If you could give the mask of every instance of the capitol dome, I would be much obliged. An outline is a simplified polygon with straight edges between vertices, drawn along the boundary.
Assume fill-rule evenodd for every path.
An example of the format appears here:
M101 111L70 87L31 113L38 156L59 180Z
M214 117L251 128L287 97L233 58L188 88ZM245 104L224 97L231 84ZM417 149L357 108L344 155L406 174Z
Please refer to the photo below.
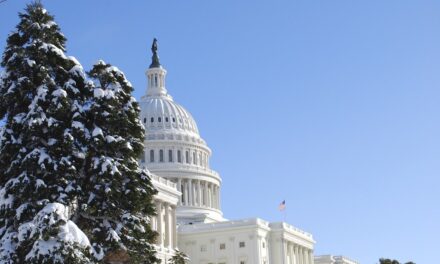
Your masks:
M141 111L146 114L143 117L144 126L150 131L161 130L168 131L171 133L180 134L178 133L190 135L195 137L199 136L198 128L191 114L184 108L172 100L171 97L153 97L149 96L143 100Z
M153 53L152 62L146 73L148 83L146 93L141 99L139 103L141 110L140 117L145 128L145 151L141 159L141 164L154 174L176 183L177 188L181 195L176 212L178 221L183 223L223 221L222 213L220 209L220 191L221 179L217 172L210 169L209 160L212 152L200 135L195 121L190 113L183 107L175 102L165 87L166 71L159 62L156 41L152 48Z

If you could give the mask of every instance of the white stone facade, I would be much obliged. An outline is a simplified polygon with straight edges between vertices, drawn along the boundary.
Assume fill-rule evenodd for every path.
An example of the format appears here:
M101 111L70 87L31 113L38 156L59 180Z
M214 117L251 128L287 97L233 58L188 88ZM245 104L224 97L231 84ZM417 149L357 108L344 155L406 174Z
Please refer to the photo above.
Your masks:
M180 226L178 230L179 236L179 248L191 257L191 263L207 264L212 263L266 264L272 263L277 264L313 264L313 247L314 243L312 235L284 223L270 223L261 219L255 218L235 221L226 221L214 223L201 223L197 224Z
M152 229L158 233L156 244L157 257L164 263L175 254L174 250L177 246L176 213L176 207L180 198L181 193L177 191L176 184L171 181L153 174L152 177L152 182L158 193L154 198L157 212L157 215L151 219L151 223Z
M152 219L153 228L159 233L157 245L158 257L166 264L177 246L191 258L190 264L314 264L314 241L312 235L285 223L270 223L258 218L230 221L225 219L221 210L221 179L218 173L210 169L209 162L211 150L200 136L196 123L189 112L173 100L165 87L166 70L160 65L156 51L153 49L153 62L146 72L148 83L146 93L140 100L141 118L146 130L145 151L140 163L153 173L153 184L159 192L156 196L156 204L158 215ZM357 264L359 263L332 262L332 264ZM327 262L315 262L319 264L327 264Z

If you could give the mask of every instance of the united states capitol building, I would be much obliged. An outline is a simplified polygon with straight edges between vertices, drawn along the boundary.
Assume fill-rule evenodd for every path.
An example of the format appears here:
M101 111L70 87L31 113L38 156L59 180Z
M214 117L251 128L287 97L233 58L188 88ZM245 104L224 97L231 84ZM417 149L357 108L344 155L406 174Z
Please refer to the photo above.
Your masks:
M166 71L159 61L156 41L154 41L152 62L147 71L147 88L145 94L140 100L141 118L146 130L145 149L141 164L151 172L153 183L158 192L155 198L157 216L152 219L152 228L158 232L156 249L158 257L166 264L177 248L189 256L191 263L200 264L359 264L342 256L314 256L315 241L311 234L284 222L269 222L259 218L229 220L224 217L221 208L221 187L222 181L219 173L210 168L209 162L212 152L198 130L196 122L187 110L175 102L166 88Z

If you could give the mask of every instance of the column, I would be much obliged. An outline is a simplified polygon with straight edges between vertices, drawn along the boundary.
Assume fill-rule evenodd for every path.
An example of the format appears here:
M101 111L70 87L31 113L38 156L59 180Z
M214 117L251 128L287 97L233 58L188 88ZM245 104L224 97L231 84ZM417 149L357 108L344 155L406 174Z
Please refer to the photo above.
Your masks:
M203 191L204 199L203 197L204 202L204 206L207 207L208 203L207 201L208 193L207 195L208 190L207 186L207 182L205 181L203 185Z
M220 211L221 207L221 190L219 185L218 187L218 208Z
M182 192L181 186L182 184L182 182L180 178L178 178L177 183L177 190L180 192ZM179 198L178 204L181 205L182 203L182 193L181 196Z
M184 192L185 198L184 205L187 206L188 206L188 200L189 196L188 191L188 181L186 178L184 181Z
M262 255L261 248L262 248L261 243L262 245L261 240L261 236L258 236L257 239L257 259L260 260L262 259Z
M300 246L298 249L298 256L299 264L304 264L303 261L303 256L302 249Z
M212 196L212 192L211 188L212 184L210 183L208 183L208 189L207 187L208 191L208 201L207 205L208 207L212 207L212 198L211 200Z
M214 184L211 183L210 186L210 191L211 193L210 198L211 198L210 200L211 208L214 208L215 204L214 206Z
M165 213L164 218L165 218L164 227L164 247L169 247L170 241L170 220L169 205L165 203L164 205L165 209Z
M218 202L218 194L219 190L217 185L215 185L215 208L218 209L219 209Z
M303 249L303 262L304 264L308 264L307 259L307 250L305 249Z
M220 190L219 186L216 185L216 203L217 209L220 209Z
M293 244L291 243L289 243L288 248L289 256L290 260L290 264L294 264L294 259Z
M212 184L212 208L216 208L216 199L215 186L216 185Z
M163 220L162 213L162 206L161 202L157 201L156 203L157 215L157 233L158 231L157 243L159 246L162 245L162 240L163 242L162 235L162 218Z
M201 181L199 180L197 181L198 197L198 206L200 206L201 208L202 204L202 196Z
M295 245L294 248L295 260L295 264L299 264L299 250L297 245Z
M199 195L198 194L198 180L193 180L193 206L197 206L198 204Z
M213 184L211 184L211 207L214 208L215 208L215 185Z
M188 199L189 204L187 205L192 206L193 204L193 193L192 180L189 179L188 181L189 185L188 184L189 196L189 201Z
M173 240L172 248L177 248L177 232L176 215L176 207L172 207L172 230L173 237L172 242Z
M314 264L314 262L313 251L311 250L308 251L309 260L309 264Z

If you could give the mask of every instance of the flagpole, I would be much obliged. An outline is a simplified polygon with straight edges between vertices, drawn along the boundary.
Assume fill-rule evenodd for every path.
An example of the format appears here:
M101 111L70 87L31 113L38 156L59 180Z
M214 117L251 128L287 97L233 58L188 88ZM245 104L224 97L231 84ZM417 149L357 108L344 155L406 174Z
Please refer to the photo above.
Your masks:
M282 217L281 221L284 222L286 221L286 203L284 199L279 206L278 208L281 213L282 213Z
M286 207L283 211L283 222L286 222L286 213L287 209Z

